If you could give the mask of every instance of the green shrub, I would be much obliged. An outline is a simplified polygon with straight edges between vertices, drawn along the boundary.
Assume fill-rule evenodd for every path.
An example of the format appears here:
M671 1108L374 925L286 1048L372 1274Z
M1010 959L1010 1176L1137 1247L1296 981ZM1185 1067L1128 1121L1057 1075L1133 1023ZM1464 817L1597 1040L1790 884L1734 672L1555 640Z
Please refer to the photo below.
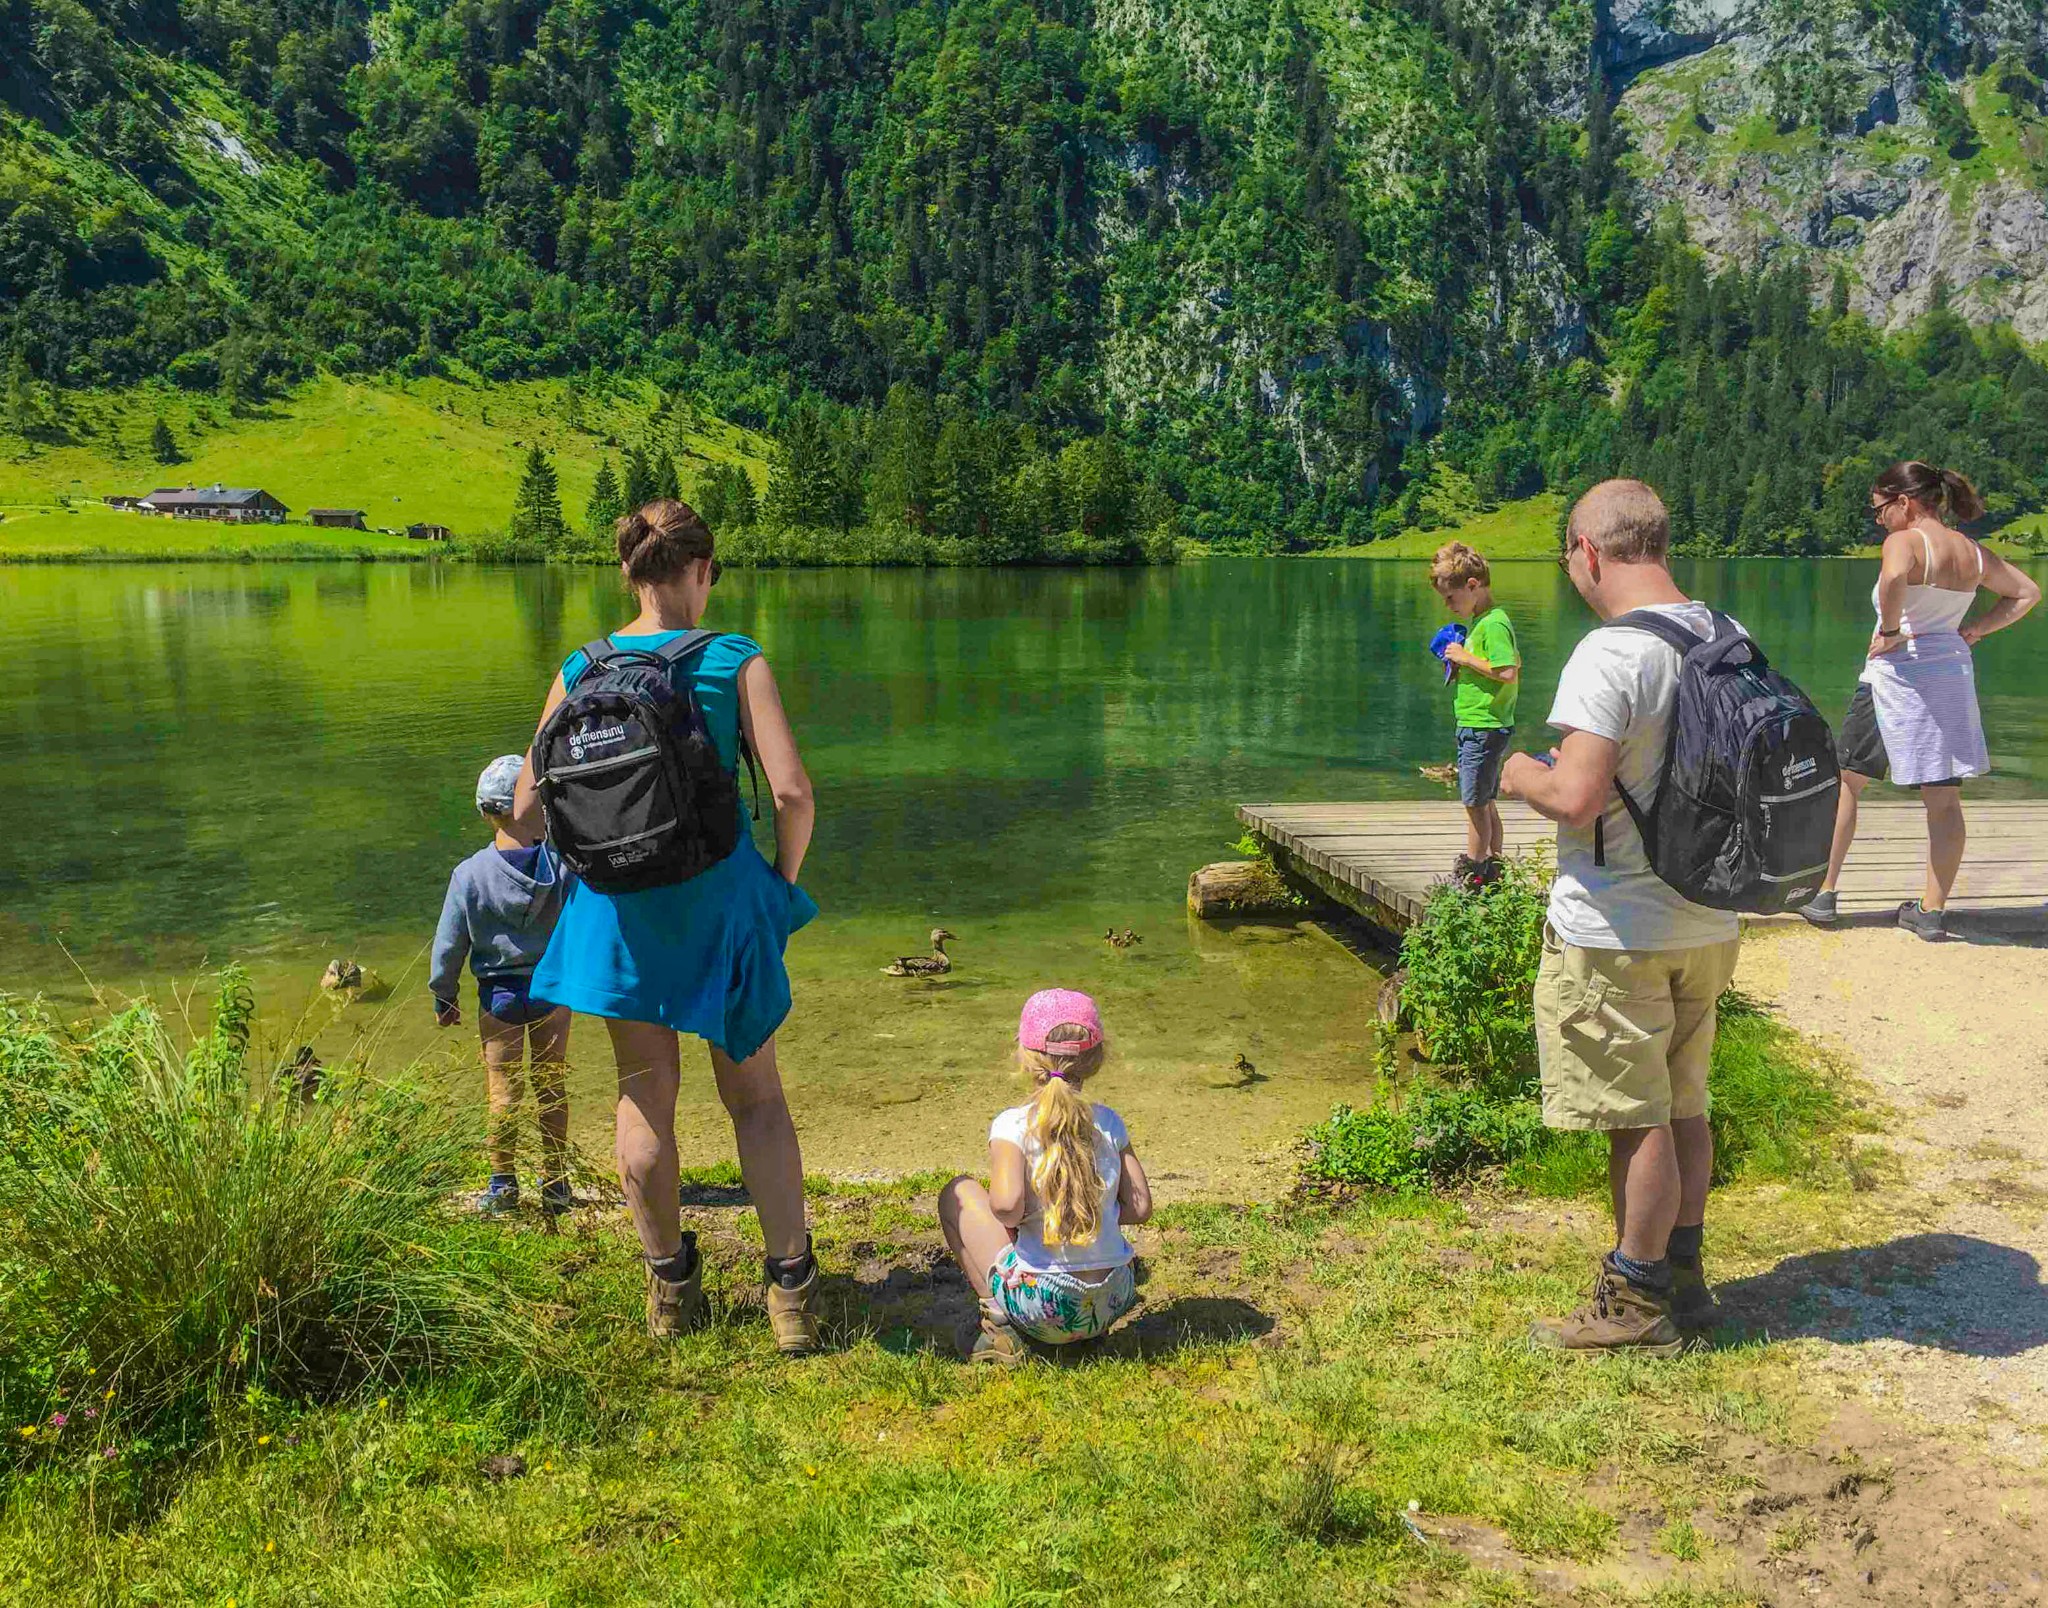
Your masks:
M1364 1111L1342 1106L1308 1134L1310 1174L1335 1183L1393 1191L1422 1189L1466 1180L1484 1171L1507 1166L1542 1148L1549 1140L1536 1102L1525 1098L1499 1098L1480 1088L1418 1081L1397 1097L1383 1086L1381 1099Z
M210 1030L182 1051L153 1007L138 1004L73 1037L38 1004L0 998L0 1333L0 1404L9 1425L39 1422L53 1401L109 1398L129 1437L153 1436L159 1448L195 1444L221 1405L256 1395L319 1399L419 1372L485 1365L513 1396L550 1366L553 1344L507 1265L506 1240L454 1219L446 1195L474 1158L448 1102L359 1074L334 1074L311 1103L278 1088L249 1055L253 1003L244 976L226 972Z
M1533 1074L1535 1059L1532 992L1541 951L1549 877L1548 863L1538 857L1520 857L1506 863L1500 880L1479 890L1446 883L1433 893L1422 916L1402 939L1401 962L1406 971L1401 1000L1423 1053L1444 1072L1477 1080L1503 1094L1523 1087Z

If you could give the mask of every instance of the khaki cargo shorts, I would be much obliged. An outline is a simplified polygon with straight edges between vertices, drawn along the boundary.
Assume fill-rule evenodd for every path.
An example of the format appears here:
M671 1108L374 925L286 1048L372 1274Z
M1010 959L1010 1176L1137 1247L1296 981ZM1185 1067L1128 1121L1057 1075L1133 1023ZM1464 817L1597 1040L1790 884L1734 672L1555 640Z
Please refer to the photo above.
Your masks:
M1708 1069L1716 1030L1716 1003L1734 976L1740 941L1667 951L1601 950L1564 945L1546 923L1534 1001L1545 1125L1558 1129L1609 1130L1645 1128L1706 1114Z

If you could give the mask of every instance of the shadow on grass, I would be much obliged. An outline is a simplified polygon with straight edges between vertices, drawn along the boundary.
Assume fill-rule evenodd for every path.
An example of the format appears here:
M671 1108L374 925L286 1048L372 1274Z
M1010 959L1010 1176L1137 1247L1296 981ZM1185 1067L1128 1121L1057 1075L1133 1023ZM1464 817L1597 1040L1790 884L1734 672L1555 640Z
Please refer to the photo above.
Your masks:
M1951 909L1947 915L1945 941L1991 947L2048 947L2048 903L2031 903L1979 908ZM1891 928L1897 925L1896 907L1872 911L1857 911L1843 915L1834 930Z
M1988 1358L2011 1357L2048 1345L2048 1287L2043 1287L2040 1264L2027 1252L1964 1234L1927 1234L1902 1237L1879 1245L1791 1257L1767 1272L1716 1286L1726 1314L1723 1341L1813 1337L1849 1345L1887 1338L1960 1355Z

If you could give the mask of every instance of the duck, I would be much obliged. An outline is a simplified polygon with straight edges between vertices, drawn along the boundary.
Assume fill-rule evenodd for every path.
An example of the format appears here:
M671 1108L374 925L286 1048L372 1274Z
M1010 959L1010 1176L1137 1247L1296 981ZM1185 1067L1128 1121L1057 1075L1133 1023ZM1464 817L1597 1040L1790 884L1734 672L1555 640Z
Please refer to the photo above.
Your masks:
M1136 934L1133 929L1127 927L1120 936L1119 947L1129 947L1143 942L1142 936Z
M323 1066L311 1045L301 1045L291 1063L279 1070L278 1081L302 1106L316 1101L323 1079Z
M328 991L340 991L363 988L364 976L362 967L352 960L338 958L331 960L321 979L320 986Z
M929 938L933 951L932 955L899 957L894 963L882 969L885 975L902 977L907 976L936 976L948 974L952 968L952 963L944 948L945 942L956 941L956 935L941 926L931 930Z
M1419 774L1426 779L1447 786L1454 785L1457 780L1457 769L1455 761L1419 766Z
M1103 936L1105 942L1115 947L1123 947L1121 937L1113 927L1106 930Z

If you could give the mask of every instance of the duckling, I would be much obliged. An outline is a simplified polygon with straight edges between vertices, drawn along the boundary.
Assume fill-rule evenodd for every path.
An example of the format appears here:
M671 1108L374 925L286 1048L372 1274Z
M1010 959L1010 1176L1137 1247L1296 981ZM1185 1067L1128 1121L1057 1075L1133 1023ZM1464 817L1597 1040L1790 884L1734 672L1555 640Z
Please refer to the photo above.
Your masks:
M933 951L932 955L899 957L893 964L883 969L885 976L935 976L948 974L952 968L952 963L944 948L945 942L956 941L956 935L943 927L932 929L929 936Z
M1106 930L1103 936L1105 942L1115 947L1122 947L1122 939L1113 927Z
M1457 781L1457 768L1454 762L1424 765L1419 767L1419 774L1426 779L1447 786L1455 785Z
M1120 934L1119 947L1129 947L1143 942L1143 938L1128 927Z
M278 1071L277 1081L300 1105L310 1105L316 1100L323 1078L323 1066L310 1045L302 1045L291 1062Z
M1238 1052L1230 1070L1236 1074L1236 1082L1211 1086L1213 1087L1247 1091L1258 1084L1268 1080L1243 1053Z

